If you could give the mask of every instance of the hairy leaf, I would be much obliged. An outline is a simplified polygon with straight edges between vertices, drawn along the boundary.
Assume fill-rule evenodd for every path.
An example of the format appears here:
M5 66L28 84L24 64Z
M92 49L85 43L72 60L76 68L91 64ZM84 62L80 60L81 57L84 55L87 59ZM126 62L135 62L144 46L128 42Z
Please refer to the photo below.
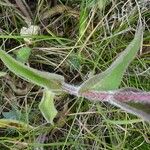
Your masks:
M82 93L91 90L95 90L99 91L104 90L113 90L118 89L118 88L120 84L124 73L126 69L130 63L135 57L137 53L141 46L143 37L143 28L140 26L137 30L137 31L134 38L128 46L120 55L112 64L107 70L101 73L94 76L86 81L80 86L79 93Z
M134 103L129 102L127 103L123 102L113 99L114 100L110 100L109 102L114 105L122 109L123 110L124 110L129 113L136 115L142 118L147 121L150 121L150 104L146 104L136 103L132 102Z
M125 110L125 111L138 116L143 119L147 121L150 121L150 92L145 92L137 89L131 88L123 88L125 89L121 89L117 91L114 95L114 96L113 100L110 100L109 102L116 106L120 107L121 109Z
M29 67L25 65L20 62L17 61L4 51L0 50L0 57L3 62L10 70L11 71L15 74L21 77L26 80L31 82L42 87L45 87L49 89L50 90L56 91L60 91L61 90L61 86L64 81L64 78L61 76L56 74L45 72L39 71L30 67Z
M133 114L138 116L147 121L150 121L150 92L147 92L132 88L125 88L121 89L112 91L90 91L82 93L81 97L82 96L85 97L91 100L98 101L106 101L120 108L125 111ZM66 88L68 87L67 85Z
M54 98L55 94L54 93L50 91L45 89L43 95L42 99L39 105L39 108L44 117L47 121L49 123L53 124L53 120L56 116L57 115L57 111L54 105Z

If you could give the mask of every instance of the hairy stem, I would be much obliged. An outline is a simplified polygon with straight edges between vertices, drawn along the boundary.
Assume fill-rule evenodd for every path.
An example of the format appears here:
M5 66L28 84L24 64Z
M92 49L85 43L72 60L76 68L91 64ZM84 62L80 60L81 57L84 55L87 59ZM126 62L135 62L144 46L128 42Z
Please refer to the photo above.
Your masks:
M63 90L68 93L72 95L74 95L80 97L84 97L91 100L100 101L107 101L111 98L110 97L118 101L123 102L130 102L145 103L150 104L150 92L140 91L135 91L131 90L127 91L121 90L105 91L91 91L85 92L79 95L78 91L79 87L77 87L64 83L62 87Z

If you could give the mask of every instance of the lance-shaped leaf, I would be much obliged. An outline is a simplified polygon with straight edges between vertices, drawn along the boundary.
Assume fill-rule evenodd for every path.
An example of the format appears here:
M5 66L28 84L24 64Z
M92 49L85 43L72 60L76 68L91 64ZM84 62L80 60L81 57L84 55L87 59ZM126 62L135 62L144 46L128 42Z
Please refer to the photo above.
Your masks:
M26 80L31 82L42 87L44 87L54 91L59 91L61 90L61 86L64 81L64 78L61 76L56 74L40 71L37 70L32 68L25 65L20 62L17 61L4 51L2 50L0 50L0 57L3 62L10 70L11 71L15 74L21 77Z
M117 90L119 91L115 93L113 99L112 98L109 102L116 106L117 106L122 109L125 110L125 111L138 116L142 118L147 121L150 121L150 92L146 92L138 90L138 89L129 88L125 88L123 89Z
M52 92L46 89L45 88L42 99L39 105L39 108L44 117L47 121L49 123L53 124L53 120L56 116L57 115L57 111L54 105L54 98L55 94Z
M129 102L130 103L123 102L113 99L109 101L111 104L116 106L122 109L123 110L124 110L129 113L136 115L143 119L147 121L150 121L150 104L145 104L137 103L131 102L133 103Z
M140 117L147 121L150 121L150 92L147 92L132 88L125 88L121 89L112 91L90 91L82 93L81 97L82 96L91 100L98 101L106 101L118 107L127 112L131 113Z
M14 120L10 119L0 119L0 128L16 128L16 129L25 131L33 129L33 127L32 126L25 123L21 121Z
M138 26L140 27L138 28L134 38L128 46L119 56L106 71L103 72L94 76L86 81L80 86L79 93L82 93L91 90L98 90L96 91L103 90L113 90L118 89L118 87L120 84L124 73L126 69L130 63L135 57L137 53L141 46L143 37L143 30L142 26Z

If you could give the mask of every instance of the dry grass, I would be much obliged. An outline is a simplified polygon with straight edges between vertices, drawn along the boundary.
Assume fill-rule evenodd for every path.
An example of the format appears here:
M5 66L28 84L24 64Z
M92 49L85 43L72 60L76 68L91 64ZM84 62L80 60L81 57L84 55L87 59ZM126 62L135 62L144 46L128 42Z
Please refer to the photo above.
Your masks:
M67 82L77 85L81 84L85 80L93 73L99 73L106 69L115 58L130 42L133 37L139 15L145 23L144 43L142 49L127 71L122 82L122 87L134 87L148 91L150 90L150 74L149 70L150 62L150 23L149 16L150 18L149 2L125 1L110 1L106 4L99 4L96 0L92 1L88 0L84 5L82 0L77 1L37 0L32 1L26 0L27 3L10 0L2 0L0 3L0 41L1 49L8 51L12 51L13 56L18 48L25 45L23 38L20 34L20 29L28 24L31 19L32 24L39 25L41 30L39 35L34 37L34 43L28 46L32 48L32 53L28 61L29 65L37 69L51 72L55 72L64 76ZM9 76L0 79L0 118L11 118L22 121L33 126L34 130L21 131L14 128L0 128L0 149L33 149L37 150L42 149L59 149L86 150L90 149L94 150L113 149L111 150L121 149L148 150L150 142L150 124L142 121L138 118L132 115L126 113L112 106L105 103L94 103L90 102L85 99L77 98L64 94L59 96L55 101L56 107L60 111L55 121L55 125L46 124L46 121L42 117L38 108L38 105L42 95L40 88L24 81L9 72L7 68L0 61L0 66L1 70L7 72ZM81 22L81 13L84 7L87 11L87 19L84 30L80 24ZM10 81L15 88L21 90L18 94L11 85L10 87ZM24 94L25 87L27 89ZM84 33L82 36L80 33Z

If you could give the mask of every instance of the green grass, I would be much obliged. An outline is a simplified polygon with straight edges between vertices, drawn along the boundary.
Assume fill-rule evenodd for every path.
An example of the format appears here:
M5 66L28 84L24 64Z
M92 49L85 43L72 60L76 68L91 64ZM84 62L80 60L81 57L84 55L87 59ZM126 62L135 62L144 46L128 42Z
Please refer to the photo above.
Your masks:
M150 90L150 70L148 70L150 63L149 57L150 57L149 49L150 45L149 22L150 10L147 3L139 4L137 10L137 3L133 2L131 6L130 1L109 1L105 5L100 7L96 0L93 1L87 0L84 5L82 0L74 1L56 1L55 5L62 4L71 7L73 11L63 11L58 14L55 11L53 16L45 20L40 21L39 17L44 12L54 7L53 4L48 4L48 1L36 0L26 4L31 8L33 18L32 24L39 25L41 29L41 35L34 36L32 45L28 46L32 48L32 52L27 63L32 67L42 71L46 71L59 74L65 77L65 81L72 84L79 85L88 78L91 73L99 73L108 68L118 54L126 48L133 38L139 17L145 22L144 40L142 50L132 62L128 68L123 78L121 87L133 87L148 91ZM107 149L112 150L120 149L125 150L130 150L134 149L141 150L148 150L150 142L150 124L133 115L127 113L107 103L94 103L82 98L78 98L64 94L56 97L55 102L56 107L59 112L54 121L54 126L47 124L45 120L42 116L38 107L40 101L42 96L42 89L27 82L19 78L12 73L0 62L1 71L6 72L8 76L0 77L0 118L8 119L12 118L33 126L33 128L26 131L15 128L12 124L8 127L0 128L0 149L35 149L38 147L55 150L59 149L88 150L88 149L101 150ZM6 51L11 51L12 56L15 56L18 46L25 45L23 38L20 34L20 29L27 24L21 14L20 10L7 4L3 5L8 1L3 0L0 4L0 47ZM18 89L23 91L27 87L27 93L20 92L19 95L10 85L10 81ZM75 17L71 14L75 11L77 15L86 10L86 16ZM88 17L88 20L81 25L82 19ZM122 12L123 8L130 11ZM36 9L40 13L34 13Z

